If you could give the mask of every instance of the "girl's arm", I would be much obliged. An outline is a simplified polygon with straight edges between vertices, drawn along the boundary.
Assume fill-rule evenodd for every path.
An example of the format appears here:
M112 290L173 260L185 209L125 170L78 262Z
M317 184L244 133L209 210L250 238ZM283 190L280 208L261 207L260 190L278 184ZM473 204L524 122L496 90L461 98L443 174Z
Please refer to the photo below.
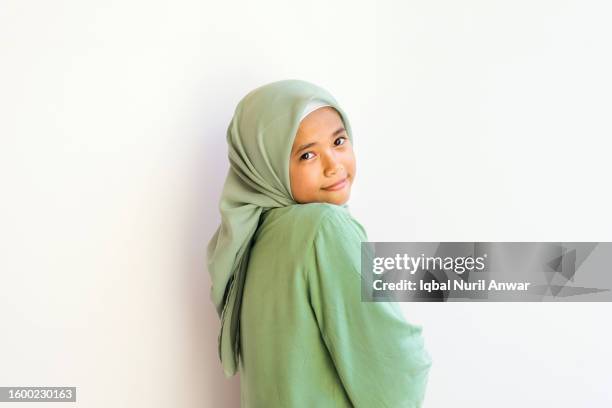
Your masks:
M309 273L309 287L311 302L320 330L346 391L355 407L377 407L404 408L421 407L424 399L431 359L424 347L420 326L409 324L404 318L397 304L385 302L361 302L361 241L368 241L363 228L345 212L334 211L326 214L320 224L314 244L315 266Z

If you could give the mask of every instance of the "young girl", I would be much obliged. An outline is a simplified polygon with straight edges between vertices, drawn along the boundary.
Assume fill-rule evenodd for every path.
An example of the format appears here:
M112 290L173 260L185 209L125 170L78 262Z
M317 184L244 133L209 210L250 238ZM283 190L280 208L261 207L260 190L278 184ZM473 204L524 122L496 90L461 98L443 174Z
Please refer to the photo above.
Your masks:
M301 80L284 80L262 86L249 93L239 102L227 132L230 166L220 202L222 222L209 244L207 254L212 283L211 296L223 323L219 337L219 353L227 378L239 371L241 375L241 407L246 408L315 408L338 407L393 408L420 407L424 398L431 358L424 348L420 326L408 324L395 303L361 301L361 242L368 240L363 226L350 216L347 203L356 173L352 131L346 115L330 93L315 85Z

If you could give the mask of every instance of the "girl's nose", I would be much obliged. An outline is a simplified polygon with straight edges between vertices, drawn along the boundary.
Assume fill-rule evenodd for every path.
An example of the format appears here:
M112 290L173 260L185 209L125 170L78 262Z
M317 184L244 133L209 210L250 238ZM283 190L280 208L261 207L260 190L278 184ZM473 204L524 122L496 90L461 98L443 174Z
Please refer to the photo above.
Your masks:
M336 161L332 161L326 168L325 172L325 176L330 177L342 172L343 168L343 167L340 163Z
M342 165L335 152L333 151L328 151L322 154L323 159L325 168L324 169L324 175L327 177L333 176L337 174L341 174L344 169Z

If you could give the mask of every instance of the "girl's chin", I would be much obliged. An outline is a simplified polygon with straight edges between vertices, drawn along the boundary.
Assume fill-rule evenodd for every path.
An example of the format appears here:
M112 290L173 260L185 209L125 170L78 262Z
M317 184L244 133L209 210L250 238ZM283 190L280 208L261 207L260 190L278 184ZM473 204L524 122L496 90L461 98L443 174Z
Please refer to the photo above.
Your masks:
M350 196L350 193L345 191L329 191L331 192L327 192L326 196L324 197L324 201L330 203L338 205L341 205L347 202Z

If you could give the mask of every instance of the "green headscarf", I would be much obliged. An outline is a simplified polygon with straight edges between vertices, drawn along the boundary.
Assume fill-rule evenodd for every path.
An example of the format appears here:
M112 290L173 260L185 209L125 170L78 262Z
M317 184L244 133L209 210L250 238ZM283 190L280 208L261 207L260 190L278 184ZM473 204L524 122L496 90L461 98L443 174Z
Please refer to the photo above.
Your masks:
M220 200L221 223L208 244L207 250L208 268L212 280L211 298L221 319L221 328L218 339L219 355L227 378L236 374L240 349L239 338L239 319L245 274L253 237L259 225L262 213L270 209L297 204L291 193L289 166L290 155L295 137L305 110L314 103L331 106L337 110L342 119L350 141L352 142L352 133L347 117L332 95L317 85L301 80L283 80L264 85L251 91L238 103L227 131L228 154L230 165Z

